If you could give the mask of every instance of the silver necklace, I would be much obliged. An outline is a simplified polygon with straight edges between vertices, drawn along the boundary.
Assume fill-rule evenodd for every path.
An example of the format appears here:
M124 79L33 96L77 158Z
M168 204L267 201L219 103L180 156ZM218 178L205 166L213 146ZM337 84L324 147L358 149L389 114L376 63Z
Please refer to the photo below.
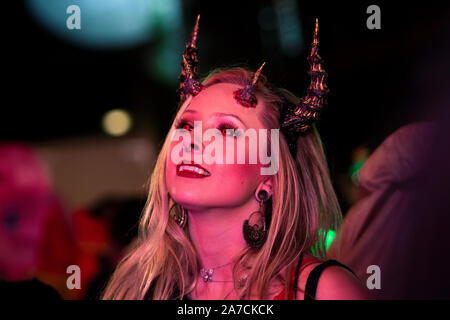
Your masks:
M245 284L248 276L247 275L243 276L243 277L239 279L238 284L238 288L241 289ZM235 290L234 285L230 292L226 295L225 296L222 300L224 300Z
M232 282L232 280L213 280L213 275L215 270L226 266L231 264L235 261L232 261L232 262L212 268L201 268L200 271L200 276L204 282Z
M217 269L227 266L233 263L235 261L233 261L226 264L218 266L211 268L201 268L200 271L200 276L204 282L218 282L222 283L231 282L235 282L232 280L213 280L214 271ZM247 275L238 280L238 287L241 288L244 286L247 279ZM226 294L222 300L224 300L229 296L230 296L235 289L233 285L233 288Z

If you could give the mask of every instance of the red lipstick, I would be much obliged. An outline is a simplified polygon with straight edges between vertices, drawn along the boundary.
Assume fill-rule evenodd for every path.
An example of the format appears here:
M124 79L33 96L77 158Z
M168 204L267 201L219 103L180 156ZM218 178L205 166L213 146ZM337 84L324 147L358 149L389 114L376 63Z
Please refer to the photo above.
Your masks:
M199 165L197 164L190 164L182 163L177 165L176 169L177 171L177 175L179 176L191 178L205 178L211 175L208 171Z

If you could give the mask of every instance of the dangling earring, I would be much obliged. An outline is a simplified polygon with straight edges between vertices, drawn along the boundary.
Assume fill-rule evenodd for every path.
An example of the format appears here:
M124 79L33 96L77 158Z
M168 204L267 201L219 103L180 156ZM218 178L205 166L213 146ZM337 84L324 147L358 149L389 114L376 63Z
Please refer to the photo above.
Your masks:
M175 203L170 209L169 212L170 217L183 229L186 224L187 220L187 216L186 211L184 208ZM176 208L175 212L172 211L174 211L173 209L175 206ZM181 211L180 208L180 206L181 207Z
M244 238L249 246L252 248L260 248L264 243L267 237L267 231L264 213L261 210L263 202L267 200L269 196L268 192L264 190L259 191L257 196L260 206L259 210L251 213L248 219L244 221L243 228L243 232ZM250 227L249 222L254 214L260 214L262 222L260 226L257 222Z

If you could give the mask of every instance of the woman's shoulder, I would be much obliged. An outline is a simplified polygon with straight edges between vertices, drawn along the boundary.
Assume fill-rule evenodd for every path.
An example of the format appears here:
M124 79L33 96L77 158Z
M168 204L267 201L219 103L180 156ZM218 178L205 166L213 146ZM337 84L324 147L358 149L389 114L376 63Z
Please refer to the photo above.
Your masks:
M297 292L296 296L297 300L303 300L305 297L305 292L310 295L315 286L315 296L310 298L318 300L343 300L348 299L350 300L365 299L369 298L368 292L359 279L349 270L343 265L333 260L325 260L309 255L304 255L299 271L297 283ZM314 269L314 275L312 273Z
M304 254L302 258L301 263L298 270L297 289L296 298L298 300L303 300L305 292L306 285L309 275L314 268L325 262L325 260L312 256L313 255Z

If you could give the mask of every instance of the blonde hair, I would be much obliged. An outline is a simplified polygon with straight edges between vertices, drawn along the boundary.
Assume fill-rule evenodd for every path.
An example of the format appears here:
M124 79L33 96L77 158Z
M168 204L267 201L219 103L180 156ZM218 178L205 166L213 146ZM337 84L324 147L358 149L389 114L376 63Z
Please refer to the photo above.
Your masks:
M236 289L242 299L267 299L267 293L271 282L275 279L281 280L287 290L292 290L288 270L284 276L279 274L283 268L294 264L302 253L312 254L322 259L326 259L325 239L327 230L336 230L341 221L341 213L337 198L332 185L322 144L314 124L310 131L297 138L297 153L294 158L291 154L284 136L280 133L279 152L279 170L273 177L273 195L264 208L266 214L270 215L267 240L260 249L247 248L242 251L233 269ZM182 229L170 216L169 211L172 206L177 205L168 193L165 181L165 163L169 152L170 140L174 127L173 123L158 157L151 177L147 201L141 216L138 236L118 265L103 293L102 299L179 299L194 290L198 278L199 262L197 252L190 240L188 228ZM291 103L297 103L299 99L286 90L273 91L267 83L267 79L262 74L255 93L265 103L260 113L261 121L268 129L279 128L279 117L283 102L281 95ZM251 81L253 73L243 68L215 69L201 82L207 87L219 83L233 83L243 86ZM238 288L238 278L245 272L249 277L242 288ZM176 118L183 113L188 103L184 103L178 110Z

